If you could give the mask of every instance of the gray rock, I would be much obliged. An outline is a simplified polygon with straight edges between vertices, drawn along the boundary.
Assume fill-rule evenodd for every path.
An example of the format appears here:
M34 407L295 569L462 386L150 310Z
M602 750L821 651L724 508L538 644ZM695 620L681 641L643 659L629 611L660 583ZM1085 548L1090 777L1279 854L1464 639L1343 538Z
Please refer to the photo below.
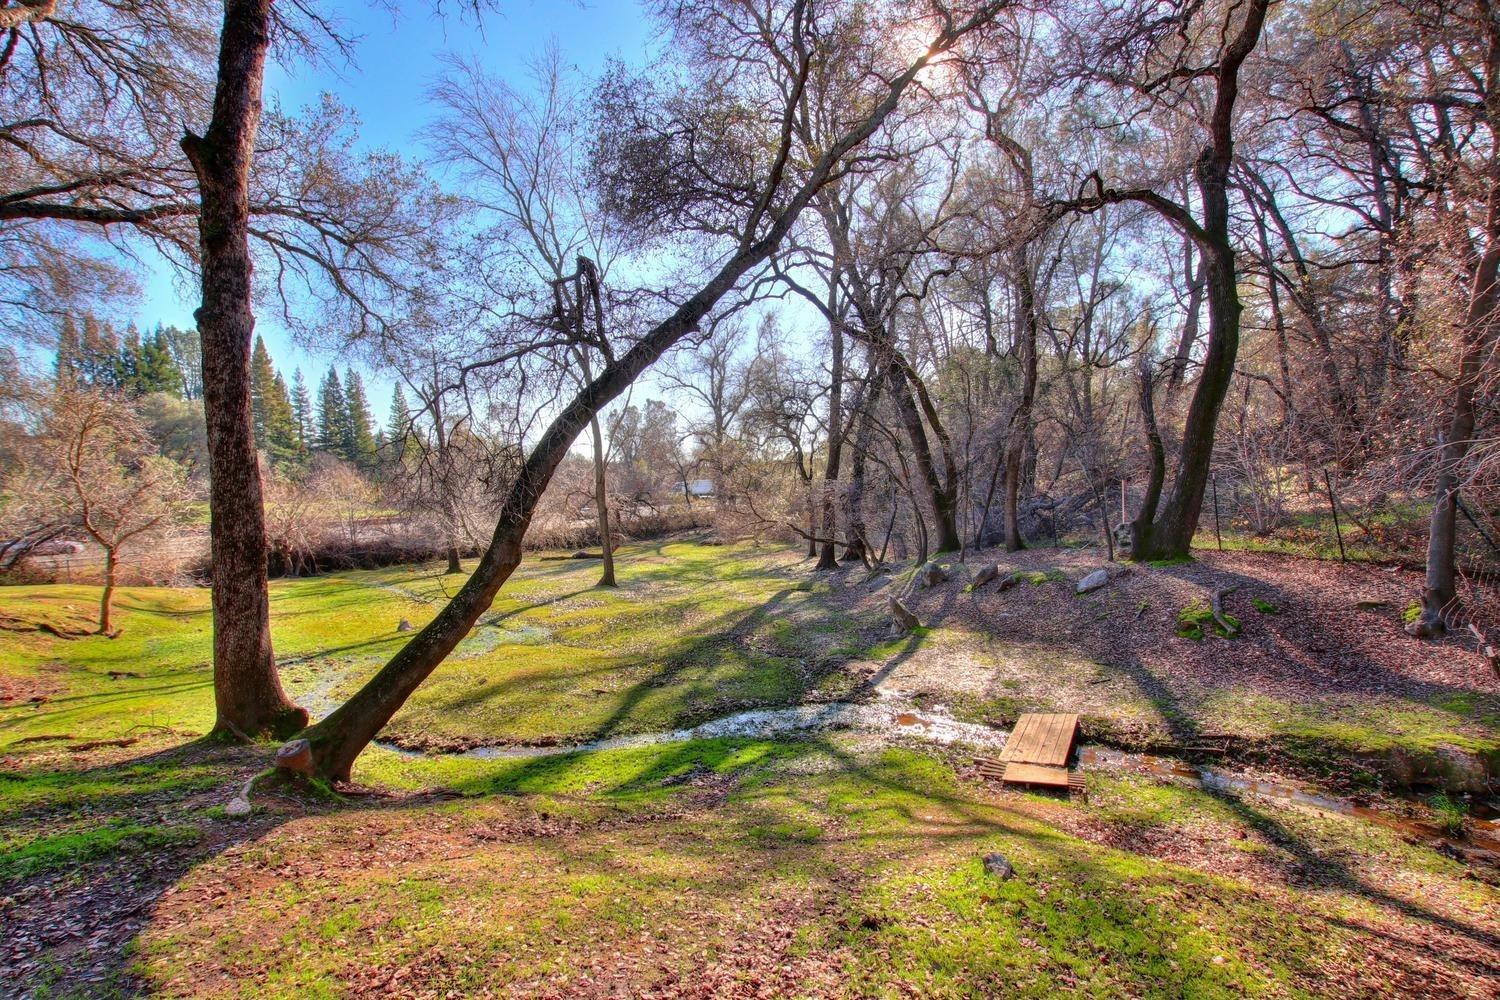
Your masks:
M1014 876L1015 872L1013 866L1003 854L997 853L990 853L983 856L983 867L987 874L1002 881L1008 880Z
M975 590L998 578L1000 573L1000 568L997 563L992 563L980 569L976 574L970 586L970 590Z
M918 627L920 623L916 615L907 608L899 599L893 595L887 600L892 618L891 630L893 634L904 634Z
M925 588L932 588L948 580L948 572L940 565L936 563L928 563L919 571L918 580Z
M1076 593L1085 594L1104 587L1110 580L1109 570L1101 569L1088 574L1076 584Z
M412 624L407 619L401 618L397 627L397 632L408 632L413 630Z

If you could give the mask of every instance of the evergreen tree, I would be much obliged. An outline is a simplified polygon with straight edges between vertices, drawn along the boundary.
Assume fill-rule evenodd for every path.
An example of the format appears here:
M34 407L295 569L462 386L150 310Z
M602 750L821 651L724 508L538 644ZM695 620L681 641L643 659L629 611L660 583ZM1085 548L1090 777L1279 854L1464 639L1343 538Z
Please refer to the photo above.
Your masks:
M55 373L56 383L61 387L72 387L78 384L82 376L81 367L82 348L80 334L72 316L64 315L59 329Z
M174 327L159 328L177 373L177 378L182 397L187 400L196 400L202 398L201 353L201 341L196 330L186 330Z
M299 449L304 456L312 447L315 428L312 404L305 380L299 367L295 370L291 393L291 402Z
M346 446L352 435L347 431L348 409L343 388L336 370L331 367L321 382L319 391L317 448L340 457L347 458Z
M301 456L301 447L296 425L294 411L286 382L279 373L274 373L270 390L266 393L263 403L265 419L266 449L268 458L275 466L284 468L299 461Z
M389 439L393 441L404 438L409 432L411 417L409 405L402 385L399 381L395 383L387 425Z
M273 394L276 374L262 336L256 336L251 361L251 397L252 415L256 447L263 450L267 448L268 406L269 397Z
M143 339L136 361L136 378L141 394L160 392L170 394L179 398L185 397L181 374L173 358L166 332L159 324L152 335Z
M395 385L386 430L381 443L382 454L389 460L398 461L406 457L408 450L414 443L411 438L412 430L412 415L402 384L398 381Z
M133 322L127 329L124 339L115 353L115 384L121 391L132 397L141 395L143 391L140 382L140 359L142 350L141 337Z
M377 451L373 431L373 420L360 374L351 368L346 370L345 387L348 412L346 423L346 458L360 468L367 470L375 466Z
M118 337L112 327L87 313L83 318L77 367L78 383L96 388L121 388L121 379Z

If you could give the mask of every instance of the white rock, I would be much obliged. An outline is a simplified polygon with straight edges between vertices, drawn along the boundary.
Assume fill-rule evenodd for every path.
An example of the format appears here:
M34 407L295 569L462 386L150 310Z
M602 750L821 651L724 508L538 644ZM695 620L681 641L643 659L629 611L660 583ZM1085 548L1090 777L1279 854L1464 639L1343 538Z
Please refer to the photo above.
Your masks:
M1109 582L1110 576L1108 570L1101 569L1088 574L1076 584L1076 593L1081 594L1087 593L1101 588Z

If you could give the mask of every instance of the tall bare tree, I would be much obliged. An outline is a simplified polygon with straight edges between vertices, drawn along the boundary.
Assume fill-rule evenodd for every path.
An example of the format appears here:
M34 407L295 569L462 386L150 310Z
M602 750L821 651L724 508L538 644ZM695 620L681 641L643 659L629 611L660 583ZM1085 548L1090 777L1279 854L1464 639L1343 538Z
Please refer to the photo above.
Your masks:
M1146 500L1133 519L1133 555L1140 559L1176 558L1188 555L1208 481L1217 419L1232 378L1239 346L1242 305L1238 290L1238 261L1230 230L1231 174L1235 149L1235 126L1241 71L1260 40L1271 0L1251 0L1212 9L1189 3L1171 4L1164 17L1148 17L1134 5L1110 13L1098 37L1089 39L1090 59L1097 43L1107 55L1122 54L1128 65L1115 66L1106 61L1088 74L1182 113L1195 106L1189 96L1202 85L1209 112L1196 122L1205 139L1192 167L1198 198L1197 211L1149 187L1119 188L1107 186L1098 174L1092 175L1082 196L1071 207L1087 211L1112 203L1130 202L1145 205L1196 243L1205 270L1209 324L1201 371L1183 426L1175 476L1164 506L1158 507L1166 469L1154 463ZM1200 36L1215 39L1210 52L1201 52ZM1211 30L1203 27L1209 16L1221 19Z

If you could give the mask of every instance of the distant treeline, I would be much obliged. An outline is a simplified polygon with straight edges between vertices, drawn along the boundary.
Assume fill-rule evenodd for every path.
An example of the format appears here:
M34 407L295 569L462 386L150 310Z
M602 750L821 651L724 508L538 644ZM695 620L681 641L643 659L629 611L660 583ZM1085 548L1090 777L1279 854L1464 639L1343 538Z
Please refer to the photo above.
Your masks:
M350 366L341 373L331 365L320 379L315 402L300 368L294 369L290 384L277 368L262 337L256 337L251 361L252 407L256 444L274 467L288 472L306 466L315 453L330 454L368 473L378 468L388 435L374 422L362 375ZM131 324L123 330L90 314L79 318L65 317L60 323L54 371L59 384L116 390L134 398L159 393L188 402L202 397L200 344L197 332L159 324L147 335ZM399 384L393 396L389 426L404 429L410 421L406 400Z

